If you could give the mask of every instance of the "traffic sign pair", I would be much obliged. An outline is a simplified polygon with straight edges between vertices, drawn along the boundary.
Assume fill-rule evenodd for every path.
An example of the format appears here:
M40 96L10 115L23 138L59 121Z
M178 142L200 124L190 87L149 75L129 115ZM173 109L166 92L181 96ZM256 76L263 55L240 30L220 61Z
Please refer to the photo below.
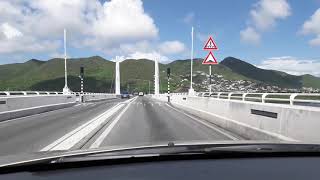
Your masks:
M205 45L203 49L205 50L209 50L209 53L202 63L203 64L209 65L218 64L218 63L212 52L212 50L218 50L218 48L212 37L210 36Z

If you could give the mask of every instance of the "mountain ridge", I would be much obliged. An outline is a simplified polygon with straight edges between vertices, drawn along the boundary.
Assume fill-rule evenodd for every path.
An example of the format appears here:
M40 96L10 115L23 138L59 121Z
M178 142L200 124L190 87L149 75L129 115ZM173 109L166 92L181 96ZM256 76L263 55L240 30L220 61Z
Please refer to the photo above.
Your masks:
M0 65L0 90L61 90L64 85L64 59L60 58L53 58L47 61L31 59L23 63ZM227 57L219 64L211 67L213 74L221 75L227 80L248 80L256 82L261 82L282 87L295 88L307 87L320 88L320 78L310 75L295 76L279 71L261 69L249 63L233 57ZM115 63L100 56L93 56L81 58L72 58L68 59L68 77L71 89L78 92L80 86L78 77L80 66L85 66L85 79L86 91L108 92L112 92L114 88L114 75ZM150 84L153 90L153 84L154 64L152 60L144 59L134 60L136 59L127 59L120 64L121 72L121 78L122 88L127 88L135 90L142 90L147 92ZM172 83L173 90L178 89L186 89L189 84L190 76L190 59L176 60L166 64L159 63L161 88L166 90L166 68L171 68L173 82ZM195 58L193 68L195 72L208 74L208 66L202 65L202 59ZM195 77L196 83L200 83L205 76Z

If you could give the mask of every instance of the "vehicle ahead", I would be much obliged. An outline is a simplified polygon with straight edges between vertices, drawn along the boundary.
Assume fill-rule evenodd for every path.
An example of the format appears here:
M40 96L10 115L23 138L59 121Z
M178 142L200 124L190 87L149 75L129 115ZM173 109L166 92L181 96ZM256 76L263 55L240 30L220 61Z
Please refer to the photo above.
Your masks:
M144 96L144 92L139 92L139 96Z
M134 96L138 96L140 94L138 92L134 92L133 94Z
M128 100L130 98L130 94L127 92L122 92L121 95L121 99L127 98Z
M202 97L203 96L204 97L210 97L210 93L209 92L203 93Z
M127 146L112 148L104 148L84 150L39 153L36 155L9 156L0 160L0 180L13 179L78 179L107 179L176 179L180 178L187 179L211 179L213 176L216 179L270 179L270 174L277 179L318 179L320 175L318 168L320 161L320 145L314 144L294 144L283 142L273 142L233 141L231 142L196 142L192 143L184 142L170 142L148 146L144 145L135 147Z

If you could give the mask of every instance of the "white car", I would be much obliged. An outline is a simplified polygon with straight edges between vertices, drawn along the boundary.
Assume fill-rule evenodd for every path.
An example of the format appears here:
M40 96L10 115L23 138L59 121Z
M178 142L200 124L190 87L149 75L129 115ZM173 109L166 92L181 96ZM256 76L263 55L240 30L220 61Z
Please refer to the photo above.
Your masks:
M143 92L139 92L138 96L139 95L140 96L144 96L144 93Z

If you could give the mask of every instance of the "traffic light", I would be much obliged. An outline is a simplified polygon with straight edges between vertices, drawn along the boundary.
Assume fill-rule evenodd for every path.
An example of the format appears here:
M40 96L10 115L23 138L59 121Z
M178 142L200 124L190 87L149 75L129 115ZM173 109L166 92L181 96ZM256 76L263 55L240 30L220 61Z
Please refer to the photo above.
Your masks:
M80 69L80 75L83 79L84 75L84 67L81 66Z

